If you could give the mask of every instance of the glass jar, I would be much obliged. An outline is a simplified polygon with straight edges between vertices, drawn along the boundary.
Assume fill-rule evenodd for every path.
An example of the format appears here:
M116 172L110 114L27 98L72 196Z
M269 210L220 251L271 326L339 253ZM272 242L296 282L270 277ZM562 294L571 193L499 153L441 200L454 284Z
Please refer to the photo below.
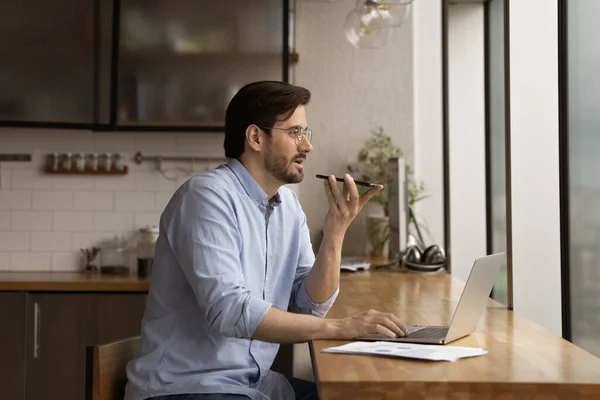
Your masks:
M155 251L156 243L159 233L158 227L154 226L148 226L143 228L138 231L137 252L137 256L138 276L143 277L150 277Z
M116 238L112 241L108 242L101 246L100 257L100 261L101 265L100 272L107 274L129 274L130 270L129 266L130 262L130 251L126 244L125 238Z

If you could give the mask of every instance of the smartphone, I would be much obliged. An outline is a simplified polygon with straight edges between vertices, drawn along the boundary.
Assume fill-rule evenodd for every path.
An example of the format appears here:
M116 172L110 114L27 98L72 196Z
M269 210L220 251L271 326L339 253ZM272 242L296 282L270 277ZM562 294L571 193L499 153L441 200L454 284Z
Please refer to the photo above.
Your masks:
M356 185L370 187L374 187L378 186L378 184L360 181L354 180L356 181L354 181ZM327 175L325 175L317 174L316 177L320 179L324 179L326 180L330 177ZM344 182L344 180L343 178L335 177L336 181L340 182Z

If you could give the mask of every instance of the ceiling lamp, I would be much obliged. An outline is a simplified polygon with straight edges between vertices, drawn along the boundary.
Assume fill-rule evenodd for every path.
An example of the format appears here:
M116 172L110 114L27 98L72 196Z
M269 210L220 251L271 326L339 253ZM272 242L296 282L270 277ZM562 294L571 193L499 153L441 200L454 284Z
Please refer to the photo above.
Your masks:
M348 41L358 48L380 48L387 44L391 37L393 32L393 28L401 26L406 19L409 13L411 4L413 0L357 0L355 8L348 13L344 26L344 32Z

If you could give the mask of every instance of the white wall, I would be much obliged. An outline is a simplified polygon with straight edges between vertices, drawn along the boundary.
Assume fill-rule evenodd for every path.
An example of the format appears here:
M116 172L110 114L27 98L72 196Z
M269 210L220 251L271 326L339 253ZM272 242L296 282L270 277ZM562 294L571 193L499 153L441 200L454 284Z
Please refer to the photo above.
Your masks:
M0 270L38 270L67 271L79 270L82 266L80 249L95 246L120 234L131 238L134 231L146 225L158 224L160 214L175 189L189 174L171 170L170 175L180 177L176 180L165 179L157 172L155 164L147 163L137 166L131 161L135 152L140 151L146 155L188 155L222 157L222 134L95 132L75 130L22 129L2 128L0 132L0 152L32 154L32 163L0 163ZM42 172L46 155L53 152L64 153L120 152L125 155L130 173L123 176L71 176L49 175ZM219 164L215 162L194 164L195 173ZM171 165L165 167L193 167L185 164Z
M512 252L513 302L514 309L556 333L561 335L561 303L559 193L558 112L558 59L557 4L546 0L522 0L510 2L510 55L511 159Z
M442 109L443 105L442 80L442 3L438 0L418 0L413 3L413 76L414 110L414 147L415 179L426 183L426 193L429 197L417 203L415 209L418 219L428 227L431 242L444 246L444 197L443 174L443 120Z
M484 4L448 5L448 89L450 208L451 266L452 274L466 282L475 258L486 254L485 143L485 91L484 68Z
M129 235L140 226L157 222L164 205L177 186L188 175L180 173L179 181L165 180L150 163L137 167L129 160L130 174L126 176L93 176L89 178L44 175L41 171L45 155L51 152L122 152L130 160L136 151L152 154L201 155L222 157L222 134L97 132L65 130L42 130L5 128L0 130L0 152L24 152L33 154L33 163L1 163L0 172L0 270L75 270L81 267L79 248L92 246L117 234ZM388 46L380 50L362 51L355 49L344 39L342 27L347 13L354 5L354 1L346 0L333 3L298 2L296 33L300 62L295 69L296 83L307 87L313 92L313 99L308 109L308 120L315 133L314 141L315 149L308 159L305 182L296 186L306 211L314 238L318 238L327 207L321 181L313 178L316 173L344 174L347 163L354 161L358 150L373 128L381 125L405 151L410 162L413 158L412 55L412 28L410 19L395 34ZM365 250L364 215L371 210L366 209L350 229L343 248L346 253L361 254ZM200 164L195 165L196 172L216 164Z
M308 157L305 171L306 177L299 190L301 201L307 213L308 223L313 235L313 244L318 245L320 231L328 206L321 181L314 178L314 174L345 174L347 164L355 161L358 151L373 129L383 125L384 132L390 135L395 143L405 151L408 161L412 163L414 158L413 143L412 21L410 17L394 34L388 46L375 50L357 50L344 38L343 25L347 14L355 5L355 0L338 0L334 2L313 2L297 1L297 36L296 47L301 59L295 69L295 83L307 87L313 94L311 103L307 108L307 119L314 132L314 150ZM364 254L366 250L366 213L377 211L370 207L361 213L349 229L344 242L344 254L353 255Z

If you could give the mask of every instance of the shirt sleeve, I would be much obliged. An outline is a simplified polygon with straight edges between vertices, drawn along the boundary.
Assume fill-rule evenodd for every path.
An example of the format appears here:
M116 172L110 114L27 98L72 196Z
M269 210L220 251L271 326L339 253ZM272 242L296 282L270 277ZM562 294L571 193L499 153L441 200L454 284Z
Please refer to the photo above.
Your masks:
M305 212L301 212L300 235L300 252L298 265L296 271L290 302L290 311L297 313L308 314L320 317L325 317L327 313L332 306L339 292L339 284L332 296L323 303L316 303L312 301L306 290L305 283L306 278L312 267L315 261L315 256L312 247L309 230L307 225Z
M219 188L207 184L199 185L190 184L188 190L174 206L172 217L167 226L167 234L170 245L185 277L191 286L200 307L210 327L225 336L243 338L251 338L260 322L272 305L263 299L252 295L243 276L239 254L242 244L242 240L237 224L233 207Z

